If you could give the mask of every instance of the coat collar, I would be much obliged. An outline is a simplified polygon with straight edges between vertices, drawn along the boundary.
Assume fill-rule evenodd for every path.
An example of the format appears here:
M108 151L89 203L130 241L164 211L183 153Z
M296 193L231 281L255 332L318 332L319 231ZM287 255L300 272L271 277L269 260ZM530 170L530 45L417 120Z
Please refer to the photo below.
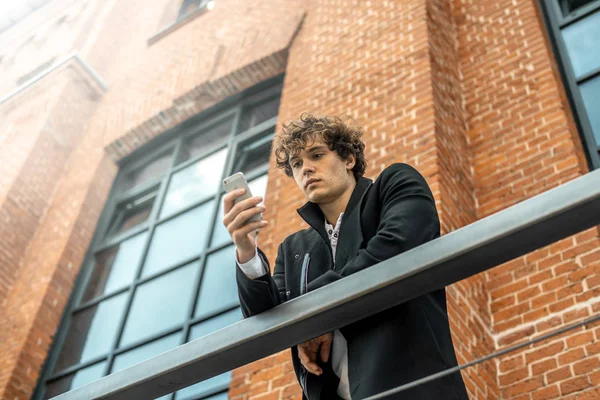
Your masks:
M373 181L367 178L361 177L357 182L344 213L340 229L340 239L336 253L336 266L338 259L338 255L342 256L346 253L342 238L348 234L344 235L343 231L344 227L349 219L356 219L360 213L355 211L359 206L363 197ZM325 230L325 226L324 222L325 218L320 208L316 203L308 202L296 211L314 230L316 230L329 246L329 239ZM354 229L360 228L359 226L355 226Z

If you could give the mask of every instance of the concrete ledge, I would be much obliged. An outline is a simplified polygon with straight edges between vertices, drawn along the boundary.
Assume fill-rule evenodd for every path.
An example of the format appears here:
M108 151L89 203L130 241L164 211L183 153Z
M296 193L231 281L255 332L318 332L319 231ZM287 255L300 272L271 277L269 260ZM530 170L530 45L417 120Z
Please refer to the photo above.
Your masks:
M83 71L87 77L89 79L104 93L108 88L108 86L104 80L96 73L90 65L86 62L76 53L72 53L67 56L55 62L49 67L27 81L25 82L12 92L0 99L0 104L3 104L35 84L50 74L72 63L77 64Z

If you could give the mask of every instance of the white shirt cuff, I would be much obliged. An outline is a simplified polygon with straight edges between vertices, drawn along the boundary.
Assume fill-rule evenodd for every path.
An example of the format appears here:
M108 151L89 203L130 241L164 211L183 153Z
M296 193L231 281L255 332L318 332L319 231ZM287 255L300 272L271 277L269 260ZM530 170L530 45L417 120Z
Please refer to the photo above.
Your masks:
M262 260L258 255L257 251L255 249L255 254L252 259L245 263L240 263L237 258L237 250L236 253L236 262L239 267L246 276L250 279L255 279L266 274L267 272L265 267L263 264Z

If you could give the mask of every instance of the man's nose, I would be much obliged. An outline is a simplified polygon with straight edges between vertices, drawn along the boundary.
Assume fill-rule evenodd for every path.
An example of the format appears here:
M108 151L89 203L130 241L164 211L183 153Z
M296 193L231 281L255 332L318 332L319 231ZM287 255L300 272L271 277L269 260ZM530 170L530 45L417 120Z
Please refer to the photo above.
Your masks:
M305 175L310 174L315 172L314 165L309 161L304 161L303 164L303 175Z

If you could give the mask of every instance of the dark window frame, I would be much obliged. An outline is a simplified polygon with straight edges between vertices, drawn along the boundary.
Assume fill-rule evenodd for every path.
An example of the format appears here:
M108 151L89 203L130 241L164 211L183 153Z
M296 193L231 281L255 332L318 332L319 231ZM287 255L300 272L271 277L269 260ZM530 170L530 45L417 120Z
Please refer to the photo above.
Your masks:
M600 67L577 79L567 52L567 48L561 33L562 29L596 12L600 12L600 0L596 0L574 10L567 15L563 15L565 8L563 4L567 0L538 0L544 17L544 21L557 62L569 104L572 110L574 119L581 138L584 151L588 165L591 170L600 168L600 146L597 146L584 102L579 89L579 85L600 76Z
M142 193L137 196L125 200L115 206L113 217L108 226L106 236L107 240L119 241L120 236L126 234L129 238L131 231L143 230L145 229L154 209L158 192L158 185ZM118 230L130 210L137 210L144 207L150 203L151 205L151 213L147 219L131 228L126 229L122 231Z
M208 3L210 3L210 0L183 0L181 3L180 10L178 14L176 22L180 21L185 18L189 15L194 13L208 6ZM194 5L194 3L198 3L195 7L188 11L186 11L189 7Z
M262 99L281 95L283 76L278 76L230 98L215 106L191 118L145 145L119 162L119 173L113 184L82 265L36 386L32 399L38 400L43 399L47 384L100 362L106 362L104 376L110 372L116 356L178 332L180 336L180 344L187 343L192 327L201 322L230 311L237 309L239 305L222 307L206 315L195 317L194 313L204 270L209 256L233 244L230 240L214 246L210 243L218 218L219 200L224 193L221 187L212 195L186 206L174 213L159 218L160 206L164 200L170 179L176 172L224 148L228 149L222 178L231 173L239 148L238 144L254 137L261 138L269 131L274 132L277 116L265 121L243 132L237 132L241 115ZM198 262L199 269L193 284L193 295L190 299L187 318L183 324L159 332L119 348L128 314L131 309L136 289L142 284L181 268L191 262ZM60 371L53 371L68 333L72 316L76 313L97 305L103 301L127 292L126 304L122 313L110 352L79 363ZM215 203L210 212L209 228L204 241L197 255L148 276L141 276L155 227L209 201ZM145 231L149 232L133 282L128 285L84 302L82 298L93 272L95 255ZM213 146L185 161L177 164L180 146L186 139L225 118L233 118L232 130L224 143ZM111 236L111 223L124 203L155 192L154 205L147 221L126 231ZM165 151L170 148L172 162L167 171L145 183L119 193L122 187L122 181L129 173ZM268 163L246 175L248 181L267 174ZM202 397L216 395L228 390L229 384L201 394ZM168 398L173 400L174 392Z

